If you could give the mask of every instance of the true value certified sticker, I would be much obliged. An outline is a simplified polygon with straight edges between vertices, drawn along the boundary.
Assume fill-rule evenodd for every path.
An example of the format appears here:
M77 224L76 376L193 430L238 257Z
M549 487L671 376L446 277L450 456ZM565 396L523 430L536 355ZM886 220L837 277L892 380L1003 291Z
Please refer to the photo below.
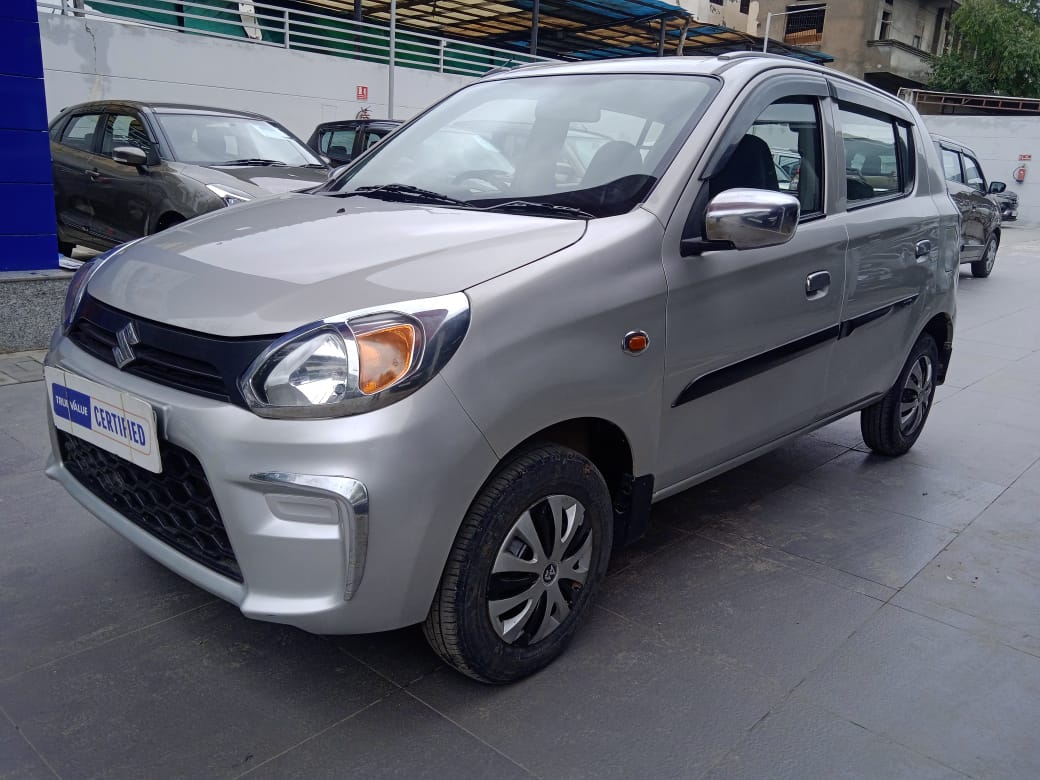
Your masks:
M86 441L155 473L160 473L162 469L156 433L156 416L150 404L131 395L86 379L67 371L47 366L44 371L52 419L56 428Z

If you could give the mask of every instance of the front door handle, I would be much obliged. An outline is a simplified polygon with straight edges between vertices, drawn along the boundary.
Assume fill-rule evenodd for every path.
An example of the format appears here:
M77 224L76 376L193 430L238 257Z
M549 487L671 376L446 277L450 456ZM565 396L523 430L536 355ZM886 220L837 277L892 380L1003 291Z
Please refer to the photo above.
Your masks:
M831 279L828 271L818 271L808 275L806 278L805 289L806 295L811 299L822 297L826 293L829 288Z
M918 258L924 257L930 255L932 247L930 240L923 240L916 243L915 248L915 257Z

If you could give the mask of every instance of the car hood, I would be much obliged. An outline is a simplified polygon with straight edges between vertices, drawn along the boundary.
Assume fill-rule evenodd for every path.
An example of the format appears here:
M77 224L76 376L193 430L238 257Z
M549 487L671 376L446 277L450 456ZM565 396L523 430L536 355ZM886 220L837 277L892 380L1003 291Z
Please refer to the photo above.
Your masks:
M203 184L216 184L235 188L255 197L265 196L303 190L324 182L328 179L329 170L324 168L310 168L289 166L203 166L184 163L170 163L172 167Z
M219 210L139 241L103 265L89 282L89 293L106 304L141 317L200 332L230 337L282 333L313 321L359 309L460 291L557 251L578 241L585 231L585 221L515 215L386 202L368 198L289 194Z

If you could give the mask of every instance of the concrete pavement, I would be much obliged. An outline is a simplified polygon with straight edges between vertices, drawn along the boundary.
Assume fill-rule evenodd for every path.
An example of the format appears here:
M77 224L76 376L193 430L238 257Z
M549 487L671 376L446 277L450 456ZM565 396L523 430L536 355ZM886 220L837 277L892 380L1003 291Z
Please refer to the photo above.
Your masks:
M415 628L374 636L325 638L242 618L237 611L171 574L104 527L43 476L46 435L42 384L29 380L0 388L0 777L400 777L1021 778L1040 776L1040 356L1040 231L1010 225L991 279L962 276L953 365L920 441L904 459L884 460L865 453L854 416L655 507L649 537L616 555L596 610L563 659L532 679L502 689L480 686L439 665Z

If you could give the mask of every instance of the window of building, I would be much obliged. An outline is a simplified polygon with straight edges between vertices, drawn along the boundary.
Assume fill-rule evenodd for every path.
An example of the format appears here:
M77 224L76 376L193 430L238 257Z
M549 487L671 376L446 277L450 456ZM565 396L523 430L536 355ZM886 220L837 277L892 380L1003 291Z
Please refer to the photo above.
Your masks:
M882 11L881 20L878 38L881 40L887 40L889 36L891 21L891 13L888 11Z
M723 5L724 1L725 0L710 0L710 3L714 5Z
M922 35L914 35L912 39L912 43L911 45L915 48L920 49L922 42Z
M742 14L749 14L750 10L750 0L740 0L739 12Z
M839 112L845 154L847 199L850 206L860 205L873 200L884 199L907 192L913 187L915 163L912 136L908 127L883 114L842 103Z
M812 5L787 6L785 42L797 45L817 44L821 42L824 25L826 4Z

